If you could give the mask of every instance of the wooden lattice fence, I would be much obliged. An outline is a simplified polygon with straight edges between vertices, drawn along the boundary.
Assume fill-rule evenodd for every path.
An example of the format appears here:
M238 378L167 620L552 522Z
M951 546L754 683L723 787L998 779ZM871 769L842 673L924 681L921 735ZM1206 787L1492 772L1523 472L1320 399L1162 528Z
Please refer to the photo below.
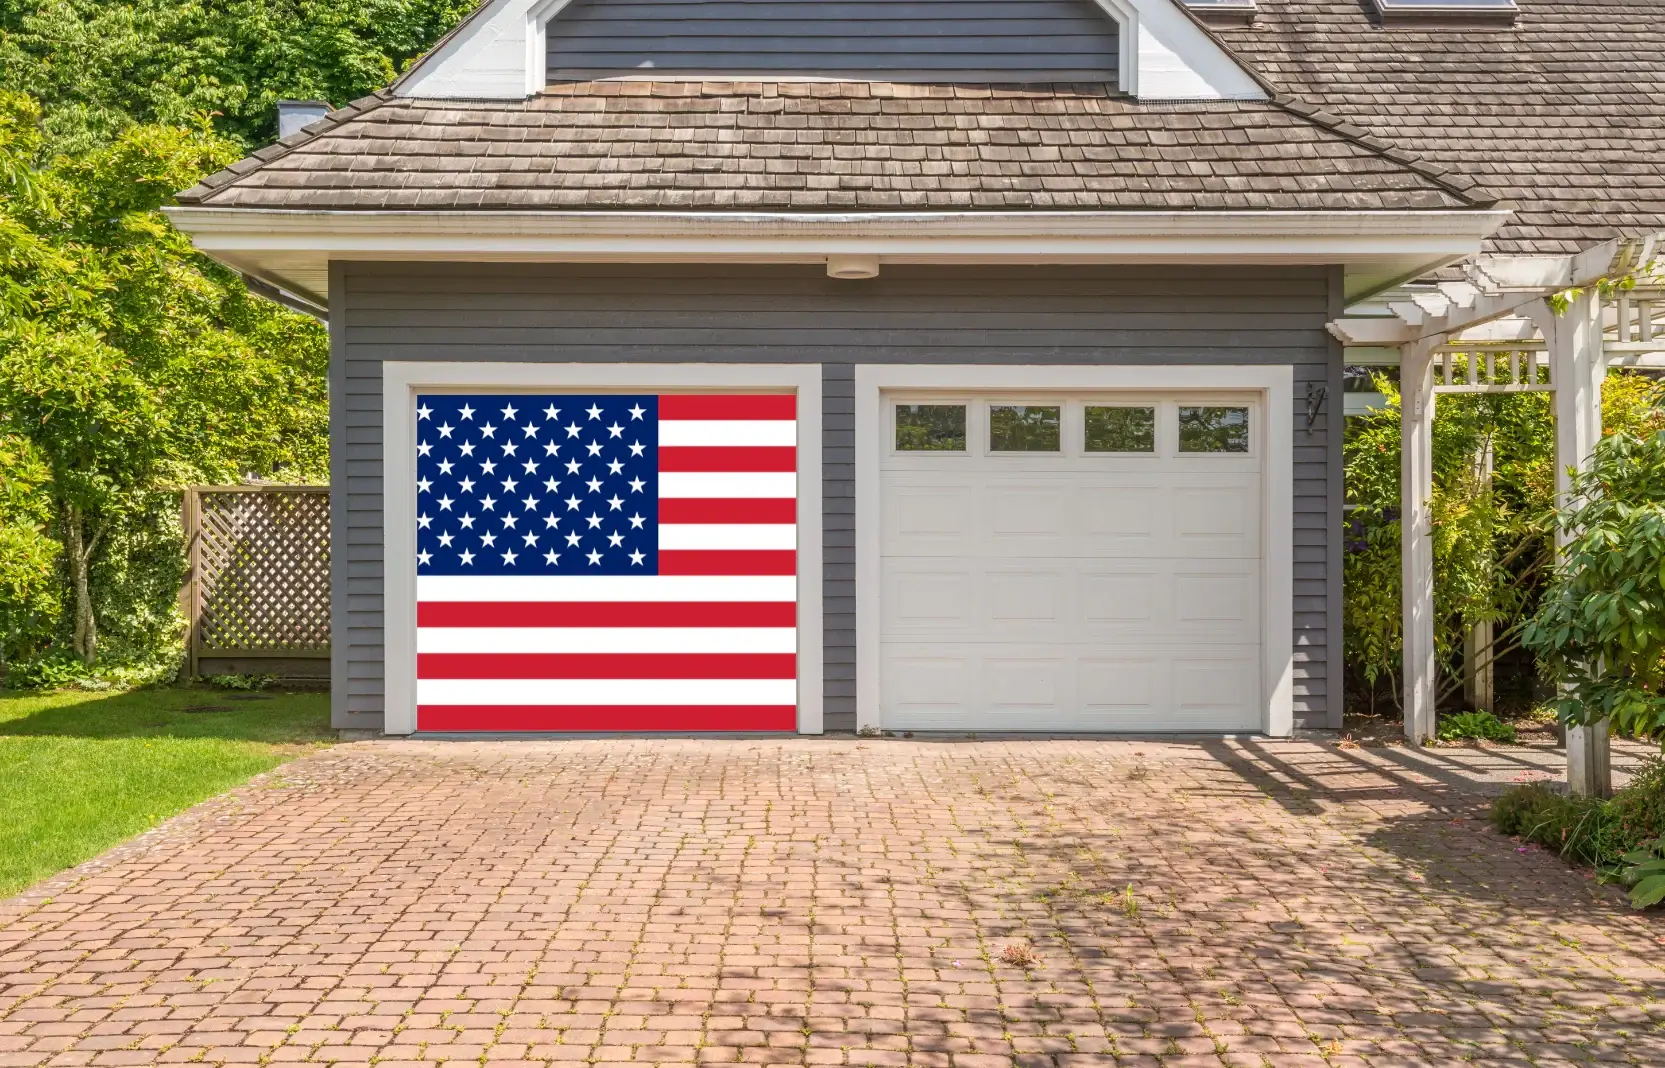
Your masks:
M263 674L286 678L328 678L330 649L329 490L314 486L248 486L187 488L182 507L190 570L180 599L189 625L187 670L191 676L223 674Z

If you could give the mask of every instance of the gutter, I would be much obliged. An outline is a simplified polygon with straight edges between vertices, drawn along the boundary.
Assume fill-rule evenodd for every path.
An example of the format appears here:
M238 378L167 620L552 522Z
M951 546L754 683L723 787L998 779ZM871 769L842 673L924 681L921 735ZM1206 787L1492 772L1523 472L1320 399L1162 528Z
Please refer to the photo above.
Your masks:
M754 245L777 245L782 253L798 242L863 241L862 251L884 251L878 246L908 247L917 239L929 239L933 246L917 248L921 255L940 251L940 241L1058 241L1088 244L1142 239L1154 246L1208 240L1392 239L1483 240L1512 214L1500 209L1328 212L1045 212L857 213L462 211L349 211L172 206L162 210L203 249L308 249L349 252L437 250L441 251L560 251L617 246L620 250L669 253L678 243L731 247L739 253Z
M1091 211L830 213L447 210L440 211L310 210L179 205L162 209L198 249L242 274L253 275L322 311L329 261L728 263L818 263L837 257L862 257L875 274L879 264L1267 264L1338 265L1383 276L1412 277L1480 254L1484 240L1511 216L1503 209L1310 212Z

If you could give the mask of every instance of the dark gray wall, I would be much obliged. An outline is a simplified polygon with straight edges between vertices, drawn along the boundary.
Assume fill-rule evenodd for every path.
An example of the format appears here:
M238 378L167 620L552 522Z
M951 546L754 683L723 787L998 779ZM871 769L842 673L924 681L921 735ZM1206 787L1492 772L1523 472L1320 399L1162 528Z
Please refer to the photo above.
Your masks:
M975 78L1115 81L1118 55L1117 25L1091 0L663 0L575 0L547 26L547 63L551 81L622 72L784 74L788 75L881 74L904 80L911 75L961 75Z
M381 361L811 362L823 365L825 709L828 730L854 727L854 365L858 363L1239 364L1291 363L1295 369L1295 704L1297 725L1340 725L1340 685L1330 683L1329 653L1339 661L1339 427L1330 417L1339 402L1340 357L1323 327L1339 299L1340 273L1320 268L939 268L887 266L875 281L834 282L817 266L717 267L336 264L331 275L335 610L335 725L379 726L382 707ZM1331 389L1309 426L1308 387Z

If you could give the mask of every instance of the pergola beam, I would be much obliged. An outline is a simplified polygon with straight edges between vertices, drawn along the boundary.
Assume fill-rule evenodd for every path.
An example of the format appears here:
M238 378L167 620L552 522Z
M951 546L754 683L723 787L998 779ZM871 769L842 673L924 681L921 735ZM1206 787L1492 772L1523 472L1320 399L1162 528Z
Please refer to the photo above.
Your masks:
M1348 345L1404 345L1437 336L1444 338L1520 312L1538 300L1566 290L1594 285L1604 279L1623 275L1651 262L1665 243L1665 234L1652 234L1626 239L1616 238L1569 256L1482 256L1467 266L1469 281L1436 285L1437 293L1423 293L1409 299L1388 302L1393 315L1342 317L1328 324L1332 334Z

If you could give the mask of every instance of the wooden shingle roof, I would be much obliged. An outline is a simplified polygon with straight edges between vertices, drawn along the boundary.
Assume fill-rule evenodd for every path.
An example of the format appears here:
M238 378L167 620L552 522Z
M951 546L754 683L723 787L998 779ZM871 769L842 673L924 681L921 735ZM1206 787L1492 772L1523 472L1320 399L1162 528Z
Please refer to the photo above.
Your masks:
M1471 179L1416 161L1368 132L1306 107L1255 101L1141 104L1101 85L1008 87L841 82L606 81L563 84L523 102L461 102L377 96L360 101L178 195L180 203L220 207L336 209L787 210L1295 210L1304 211L1460 209L1487 205L1493 199Z
M1282 92L1395 144L1430 165L1471 176L1516 214L1487 244L1492 252L1569 254L1615 236L1665 229L1665 0L1519 0L1520 14L1513 27L1380 25L1362 0L1262 0L1252 26L1217 28L1219 37Z

